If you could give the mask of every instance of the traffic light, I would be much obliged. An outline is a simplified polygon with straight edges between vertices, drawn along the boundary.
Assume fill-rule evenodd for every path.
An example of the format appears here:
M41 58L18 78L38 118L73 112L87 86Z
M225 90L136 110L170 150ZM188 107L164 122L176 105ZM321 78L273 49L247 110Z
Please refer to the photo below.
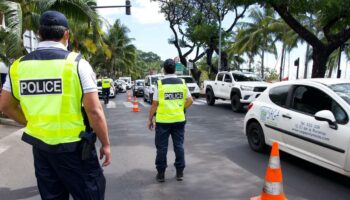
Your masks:
M300 59L299 58L294 61L294 66L300 67L299 66L299 61Z
M126 4L125 2L126 6L125 5L126 8L126 15L131 15L131 5L130 0L126 0Z

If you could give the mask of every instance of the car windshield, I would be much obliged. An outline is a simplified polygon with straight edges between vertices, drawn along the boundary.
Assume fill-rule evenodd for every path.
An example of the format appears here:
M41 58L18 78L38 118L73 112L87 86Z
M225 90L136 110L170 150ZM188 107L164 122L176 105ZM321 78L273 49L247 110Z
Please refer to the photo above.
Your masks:
M240 73L241 74L236 73L232 73L233 77L234 77L235 81L239 82L248 81L262 81L262 79L256 75L254 74L250 74L246 73L248 74Z
M151 77L151 79L152 85L156 85L159 78L162 78L157 76L155 77Z
M195 83L195 80L191 77L179 77L185 80L185 83Z
M138 86L143 86L143 81L137 81L136 84Z
M350 85L349 83L345 83L343 84L339 84L331 85L330 88L337 94L342 98L350 105Z

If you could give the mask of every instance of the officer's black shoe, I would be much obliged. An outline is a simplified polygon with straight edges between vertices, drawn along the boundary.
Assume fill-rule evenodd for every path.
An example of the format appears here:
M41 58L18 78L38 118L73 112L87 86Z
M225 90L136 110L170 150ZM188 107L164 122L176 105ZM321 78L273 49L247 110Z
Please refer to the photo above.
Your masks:
M164 173L160 173L158 172L156 176L156 180L159 182L164 182L165 181L165 177Z
M177 171L176 176L176 180L178 181L182 181L183 179L183 172L181 171Z

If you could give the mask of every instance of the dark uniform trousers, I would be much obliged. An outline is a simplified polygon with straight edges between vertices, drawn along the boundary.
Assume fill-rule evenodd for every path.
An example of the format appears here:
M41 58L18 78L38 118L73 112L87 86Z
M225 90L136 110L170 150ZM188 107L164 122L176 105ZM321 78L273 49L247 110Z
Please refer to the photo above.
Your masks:
M35 173L40 194L43 200L69 200L69 195L70 193L74 200L103 200L104 197L106 181L101 167L99 163L95 148L92 152L92 157L87 160L82 160L81 157L82 145L79 145L76 151L59 153L45 151L33 146L33 152L35 169Z
M185 126L186 122L177 122L175 123L156 123L155 132L156 132L155 139L155 143L157 150L157 154L155 163L157 168L158 172L164 172L167 166L167 156L169 136L171 135L176 159L174 165L178 171L182 171L185 167L184 144L184 140Z

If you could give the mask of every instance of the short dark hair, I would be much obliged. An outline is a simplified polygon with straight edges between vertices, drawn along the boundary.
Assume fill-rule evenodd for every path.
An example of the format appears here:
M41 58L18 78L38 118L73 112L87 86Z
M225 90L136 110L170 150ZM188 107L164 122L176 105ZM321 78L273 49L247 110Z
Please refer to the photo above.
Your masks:
M174 74L175 72L175 63L173 59L167 59L163 64L164 72L167 74Z
M66 31L69 29L63 26L40 26L39 29L39 33L42 41L59 41L63 38L65 31Z

